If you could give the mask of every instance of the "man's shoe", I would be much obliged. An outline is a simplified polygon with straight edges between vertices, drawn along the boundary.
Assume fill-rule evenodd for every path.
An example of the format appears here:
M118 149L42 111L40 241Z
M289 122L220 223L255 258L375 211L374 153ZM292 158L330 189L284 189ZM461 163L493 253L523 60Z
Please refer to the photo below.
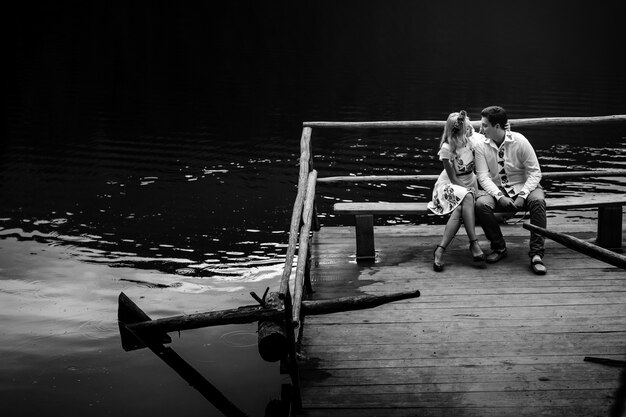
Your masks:
M486 262L489 263L495 263L499 261L507 256L507 248L497 250L493 250L490 254L486 256Z
M538 275L545 275L547 271L546 267L545 266L542 261L541 257L537 256L534 256L531 261L531 268L534 273Z

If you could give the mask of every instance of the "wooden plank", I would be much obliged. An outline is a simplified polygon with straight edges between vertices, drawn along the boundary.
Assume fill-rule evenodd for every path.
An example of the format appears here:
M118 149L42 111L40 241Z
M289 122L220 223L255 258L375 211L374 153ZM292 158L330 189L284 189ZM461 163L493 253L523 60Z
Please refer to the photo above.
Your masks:
M424 358L420 357L414 358L399 358L365 359L347 360L337 357L317 357L311 360L312 366L303 365L304 374L320 371L325 372L323 377L332 378L337 370L356 371L360 369L381 369L399 368L403 369L422 368L440 368L447 369L451 367L479 369L486 366L499 366L530 365L540 367L553 364L564 367L583 362L584 355L549 355L537 356L533 355L515 356L503 355L494 357L483 354L479 356ZM602 357L618 360L623 359L623 354L606 354Z
M405 203L401 202L352 202L348 203L334 203L334 212L337 214L348 214L352 215L366 213L381 215L388 214L420 214L428 212L427 203L417 203L409 202Z
M547 209L551 210L562 209L583 208L602 207L620 205L626 204L626 197L622 194L592 194L581 197L547 198L546 199Z
M312 326L308 329L310 340L307 346L352 344L351 337L369 337L368 344L382 344L387 343L391 340L395 343L436 343L462 341L470 340L479 329L483 341L502 341L545 340L557 337L571 341L580 337L587 338L608 333L626 337L626 317L610 325L603 325L600 330L595 324L582 325L578 323L572 324L545 325L532 327L519 324L489 327L479 326L467 326L459 323L447 324L438 328L430 327L426 324L420 323L397 323L387 324L383 331L376 325L371 323L346 325L334 324L332 330L325 326Z
M386 323L424 321L441 321L474 320L482 318L506 320L511 319L543 319L547 321L563 317L576 318L593 316L598 319L623 315L626 308L624 304L598 305L585 308L576 305L564 306L528 306L512 308L501 307L483 308L471 305L447 306L439 308L435 307L415 309L399 308L407 303L369 310L341 313L341 318L336 318L332 315L322 316L315 319L317 323L332 323L338 320L347 323L362 323L369 322L382 324Z
M607 395L610 399L613 393L612 389L567 389L543 391L521 389L513 391L498 390L498 391L418 393L411 391L412 385L406 388L401 386L387 386L396 389L382 392L369 388L363 391L348 393L335 387L331 389L310 387L306 389L304 407L324 407L337 408L357 406L359 408L392 406L401 408L410 407L443 407L464 409L478 407L526 407L530 403L535 407L571 407L573 403L583 406L595 406L599 410L608 406ZM451 403L457 406L450 407Z
M415 382L404 382L405 375L400 371L387 378L382 370L375 370L382 377L377 380L375 375L370 375L369 378L363 377L368 383L355 380L348 384L330 385L309 385L307 389L309 395L327 395L331 392L335 395L353 396L360 395L365 395L369 392L375 392L379 394L418 394L456 392L470 393L487 392L507 392L524 391L547 392L557 390L587 390L588 386L586 379L592 379L594 390L609 390L614 387L615 379L620 377L618 373L602 378L595 378L588 371L577 374L569 374L570 378L559 380L540 376L535 372L525 378L521 377L511 378L510 374L483 374L475 376L483 379L478 380L472 374L465 378L450 376L443 382L434 381L422 372ZM403 380L402 384L397 383L399 377Z
M436 417L461 415L465 417L500 417L504 416L527 417L536 417L540 415L546 417L563 417L582 416L609 415L604 409L594 405L588 406L575 405L554 407L549 409L528 405L524 407L511 406L501 407L482 407L462 408L449 406L433 407L422 407L418 405L413 407L399 407L394 405L383 408L322 408L309 408L299 415L307 417L363 417L374 416L397 417L417 416L424 417Z
M392 385L401 381L405 384L431 384L468 383L479 381L491 383L498 382L533 382L570 381L574 383L581 380L590 379L597 381L609 381L613 384L619 376L620 370L606 366L602 367L596 366L592 367L582 362L567 364L560 363L542 364L507 364L476 366L467 366L403 367L340 369L334 370L331 378L329 373L322 369L317 372L307 372L308 379L307 384L311 386ZM428 390L428 387L423 387L419 390Z
M429 213L430 211L427 207L427 203L413 202L342 202L334 204L334 212L337 214L348 214L352 215L366 213L379 215L402 214L418 214ZM626 205L626 196L619 194L599 194L582 197L546 198L547 210L563 210L612 206L621 205Z
M413 358L443 358L452 357L459 358L480 356L480 354L495 357L501 356L505 357L518 355L547 356L561 355L566 356L591 356L618 355L624 353L623 336L620 341L603 334L602 340L608 340L600 346L597 340L589 341L583 341L579 343L580 339L588 338L588 334L583 338L575 338L576 344L568 342L568 337L549 337L545 336L538 341L529 342L521 341L481 341L467 340L463 342L453 343L448 342L439 344L423 343L364 344L364 340L358 339L360 343L353 346L343 345L307 345L305 350L306 354L312 357L331 355L336 355L345 360L368 360ZM549 343L555 341L563 342L564 346L554 346Z

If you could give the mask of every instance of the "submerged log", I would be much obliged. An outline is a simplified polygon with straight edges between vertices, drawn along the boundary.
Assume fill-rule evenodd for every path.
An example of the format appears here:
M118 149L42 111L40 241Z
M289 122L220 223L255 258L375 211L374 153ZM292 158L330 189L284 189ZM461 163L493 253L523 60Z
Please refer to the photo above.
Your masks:
M569 235L553 231L529 224L526 223L522 225L526 229L551 239L569 248L599 260L626 270L626 256L618 254L606 249Z

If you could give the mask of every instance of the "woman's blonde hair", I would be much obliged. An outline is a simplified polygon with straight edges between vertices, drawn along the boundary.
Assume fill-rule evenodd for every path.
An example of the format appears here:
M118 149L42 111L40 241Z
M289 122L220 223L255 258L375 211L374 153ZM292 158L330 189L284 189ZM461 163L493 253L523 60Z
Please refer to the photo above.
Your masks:
M454 112L449 115L445 124L440 144L440 149L444 143L448 143L450 147L451 152L455 153L457 148L465 146L468 142L467 133L470 123L465 110L461 110L460 112Z

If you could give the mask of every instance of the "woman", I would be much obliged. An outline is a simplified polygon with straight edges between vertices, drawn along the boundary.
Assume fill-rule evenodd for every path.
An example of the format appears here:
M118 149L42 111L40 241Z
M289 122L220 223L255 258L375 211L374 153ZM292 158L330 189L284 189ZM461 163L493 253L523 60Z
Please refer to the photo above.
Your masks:
M470 244L469 249L475 262L485 261L485 256L479 245L475 230L475 216L474 201L478 186L476 176L474 172L474 145L479 139L473 129L465 111L451 113L448 117L443 132L438 155L443 164L444 168L434 187L432 200L427 207L437 215L445 215L450 214L441 242L435 249L433 267L434 271L439 272L443 271L443 255L448 245L458 232L462 218Z

